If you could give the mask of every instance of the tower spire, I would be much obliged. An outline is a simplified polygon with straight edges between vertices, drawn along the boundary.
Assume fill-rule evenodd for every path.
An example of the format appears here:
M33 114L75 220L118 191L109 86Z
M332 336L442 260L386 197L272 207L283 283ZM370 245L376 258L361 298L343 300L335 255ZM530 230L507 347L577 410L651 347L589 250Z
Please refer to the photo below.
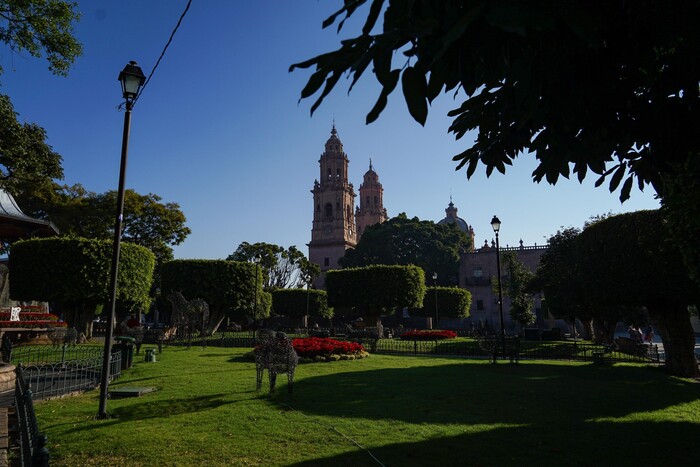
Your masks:
M373 170L372 161L371 157L370 156L369 163L369 170L371 171Z

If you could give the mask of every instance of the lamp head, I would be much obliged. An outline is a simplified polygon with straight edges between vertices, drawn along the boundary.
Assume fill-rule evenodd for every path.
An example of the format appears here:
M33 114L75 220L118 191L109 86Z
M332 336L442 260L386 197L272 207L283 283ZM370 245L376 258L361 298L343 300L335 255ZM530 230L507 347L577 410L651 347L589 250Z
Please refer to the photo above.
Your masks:
M118 79L120 81L124 98L131 101L138 95L138 91L145 82L146 78L141 69L135 61L130 61L120 73Z
M497 233L500 231L501 222L498 218L498 217L494 215L492 221L491 220L491 225L493 229L494 232Z
M437 279L438 275L435 271L432 276L432 279L435 280Z

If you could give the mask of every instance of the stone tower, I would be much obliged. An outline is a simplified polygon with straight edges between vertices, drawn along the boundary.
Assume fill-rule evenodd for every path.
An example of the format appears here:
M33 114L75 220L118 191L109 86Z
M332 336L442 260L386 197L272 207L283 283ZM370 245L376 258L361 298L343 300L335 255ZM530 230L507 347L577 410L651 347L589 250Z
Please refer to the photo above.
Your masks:
M355 217L357 228L357 241L359 241L362 234L368 226L386 221L388 218L387 212L383 205L383 188L376 173L373 168L371 159L370 158L369 170L364 174L363 181L359 189L360 205L356 210Z
M353 213L353 208L355 204L355 194L353 186L348 180L348 158L343 149L343 145L338 137L336 128L333 123L331 135L325 144L325 150L319 159L320 169L320 178L314 182L314 186L312 190L314 206L311 241L308 245L309 249L309 260L319 265L323 273L331 269L337 269L339 259L344 256L346 249L354 247L357 242L355 220ZM316 282L316 287L323 287L325 282L324 273Z

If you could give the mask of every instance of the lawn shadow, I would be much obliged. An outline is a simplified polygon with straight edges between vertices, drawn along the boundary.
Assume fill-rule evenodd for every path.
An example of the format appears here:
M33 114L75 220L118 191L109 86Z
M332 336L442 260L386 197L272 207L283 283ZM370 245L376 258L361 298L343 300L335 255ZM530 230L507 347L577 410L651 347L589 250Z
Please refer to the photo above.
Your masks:
M109 412L110 418L103 422L101 426L113 425L140 420L163 418L215 409L221 406L235 403L239 401L228 399L231 393L222 393L198 397L162 400L151 401L146 394L140 402L113 408ZM75 427L72 431L89 431L98 427L93 422L88 422L84 425Z
M282 406L289 406L308 415L352 419L356 423L392 420L423 426L436 426L436 438L414 443L399 443L370 450L387 465L396 465L392 458L401 459L400 464L425 465L496 465L489 455L498 452L498 463L533 465L638 465L641 460L649 461L649 456L664 465L671 465L676 459L681 466L691 458L689 449L700 457L700 424L687 422L700 419L700 414L669 421L670 414L657 418L648 413L696 401L700 387L695 383L669 377L657 369L631 366L557 365L532 363L491 365L470 363L336 373L299 379L291 396L281 390L274 399ZM363 450L335 457L315 460L299 465L370 465L373 461ZM440 437L441 426L464 425L467 435ZM637 421L615 421L632 414ZM615 451L614 459L597 457L608 456Z
M475 466L509 465L528 466L532 465L591 466L601 465L638 466L642 464L661 465L692 465L700 454L700 444L696 442L700 434L700 426L692 423L662 423L640 422L636 423L594 423L585 427L573 426L568 430L533 429L533 427L506 427L469 434L434 438L417 442L398 443L375 447L368 447L368 452L357 448L340 455L310 460L293 464L297 466L350 466L354 467L379 465L371 456L387 466L399 465L434 466L456 465ZM663 434L663 440L658 439L657 434Z

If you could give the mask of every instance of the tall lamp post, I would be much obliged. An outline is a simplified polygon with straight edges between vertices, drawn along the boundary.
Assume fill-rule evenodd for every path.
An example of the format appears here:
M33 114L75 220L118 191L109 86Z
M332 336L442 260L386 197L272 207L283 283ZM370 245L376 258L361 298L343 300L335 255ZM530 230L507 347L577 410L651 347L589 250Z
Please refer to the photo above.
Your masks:
M438 275L435 271L432 276L434 282L435 302L435 307L436 325L436 329L439 329L439 322L438 305L438 301L437 286L436 282L438 277Z
M494 214L491 224L496 237L496 254L497 264L498 286L499 300L500 322L502 353L504 360L506 355L505 348L505 334L504 321L502 297L502 284L500 262L499 230L500 231L501 222Z
M120 73L118 79L121 83L122 91L125 102L125 111L122 144L116 216L115 222L110 287L110 316L106 328L100 395L99 411L97 415L98 419L107 419L106 405L110 375L110 365L115 314L118 279L118 273L122 227L126 171L131 115L131 111L139 90L144 83L146 78L141 69L135 61L130 61Z
M256 336L257 320L257 301L258 289L259 281L258 283L259 273L259 265L261 258L257 255L253 257L253 261L255 265L255 279L256 277L254 293L253 312L253 321L254 319L253 328L253 339L255 340Z

